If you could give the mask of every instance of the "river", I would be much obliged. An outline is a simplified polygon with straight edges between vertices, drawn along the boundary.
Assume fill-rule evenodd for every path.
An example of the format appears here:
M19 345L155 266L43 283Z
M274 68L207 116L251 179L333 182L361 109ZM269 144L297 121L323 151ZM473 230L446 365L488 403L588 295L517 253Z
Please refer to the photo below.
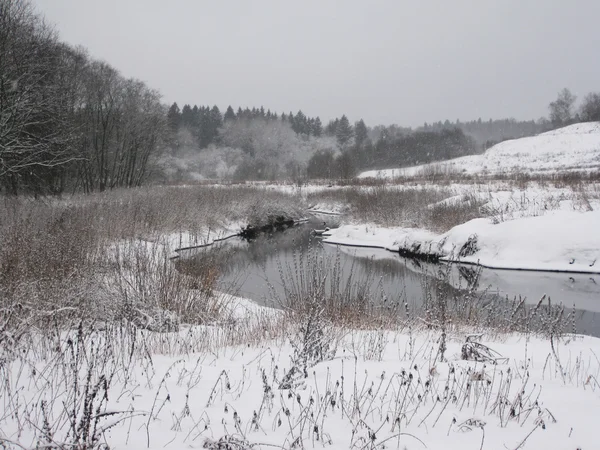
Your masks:
M315 228L322 228L323 220L332 228L338 225L336 216L327 216L289 229L283 232L262 235L251 242L235 237L210 247L186 252L179 263L192 265L199 260L209 258L220 267L219 288L267 306L280 307L284 296L283 280L299 279L302 264L314 263L333 265L337 267L336 275L343 284L351 280L363 280L363 284L368 286L376 302L392 305L406 304L415 311L419 309L432 285L432 280L439 279L439 273L446 273L446 281L455 289L469 288L492 301L518 300L520 295L528 305L535 305L543 295L550 298L553 305L562 304L565 308L565 314L574 313L574 326L577 333L600 337L600 276L561 274L557 273L483 269L478 271L470 267L453 266L449 272L444 265L436 265L413 260L385 250L332 245L324 243L310 232Z

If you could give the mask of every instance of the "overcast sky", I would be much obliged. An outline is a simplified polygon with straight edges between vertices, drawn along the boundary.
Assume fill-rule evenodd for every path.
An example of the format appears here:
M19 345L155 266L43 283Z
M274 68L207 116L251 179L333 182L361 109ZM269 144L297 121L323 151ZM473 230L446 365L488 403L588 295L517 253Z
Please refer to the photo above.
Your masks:
M139 78L161 91L165 102L235 106L264 106L280 112L301 109L310 116L318 115L324 120L345 114L353 121L363 118L370 125L392 123L413 127L427 121L511 117L529 119L547 115L547 105L564 86L581 98L589 91L600 91L600 0L381 0L300 0L32 0L59 32L64 41L85 46L93 56L107 61L127 76Z

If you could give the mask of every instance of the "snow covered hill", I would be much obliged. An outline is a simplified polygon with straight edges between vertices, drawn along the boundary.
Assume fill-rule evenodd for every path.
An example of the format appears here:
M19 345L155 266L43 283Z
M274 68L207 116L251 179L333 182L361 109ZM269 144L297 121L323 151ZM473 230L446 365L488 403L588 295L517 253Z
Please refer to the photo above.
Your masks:
M472 155L445 161L405 168L395 169L373 170L360 173L359 178L375 177L382 178L391 178L401 176L412 176L431 170L438 170L443 172L473 174L494 174L516 172L543 173L576 170L600 169L600 122L575 124L535 136L505 141L494 146L481 155Z

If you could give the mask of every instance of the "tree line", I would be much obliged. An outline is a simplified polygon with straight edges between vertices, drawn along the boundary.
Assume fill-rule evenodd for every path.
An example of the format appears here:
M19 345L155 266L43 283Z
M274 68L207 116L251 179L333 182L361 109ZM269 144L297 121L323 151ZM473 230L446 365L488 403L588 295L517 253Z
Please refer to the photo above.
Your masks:
M57 194L69 188L90 192L119 187L140 186L148 176L149 162L161 144L166 122L166 114L158 93L138 80L125 78L107 63L93 59L81 48L74 48L59 41L55 32L35 11L27 0L0 0L0 189L10 193L29 192L37 194Z
M268 180L284 178L349 178L359 170L414 165L477 153L505 139L527 136L580 121L600 121L600 93L589 93L576 108L576 97L567 89L563 89L549 106L549 117L534 121L517 121L513 119L433 122L414 129L394 125L369 127L362 119L353 122L345 115L323 123L318 116L311 117L303 112L277 113L263 107L227 107L223 114L218 106L164 105L158 92L139 80L124 77L108 63L91 58L84 49L63 43L27 0L0 0L0 190L6 193L58 194L66 190L92 192L121 187L136 187L149 180L158 182L221 177Z
M596 93L592 92L587 94L578 108L576 106L577 97L567 88L563 88L558 94L556 100L549 104L549 122L552 128L557 128L580 122L589 122L600 121L600 93Z

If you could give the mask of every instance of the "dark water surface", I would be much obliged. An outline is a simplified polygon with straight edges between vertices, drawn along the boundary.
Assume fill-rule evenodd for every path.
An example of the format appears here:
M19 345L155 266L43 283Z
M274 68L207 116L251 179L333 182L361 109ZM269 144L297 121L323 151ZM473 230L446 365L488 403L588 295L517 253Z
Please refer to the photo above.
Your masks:
M369 285L378 302L389 305L397 305L407 302L412 309L422 304L432 281L443 267L404 258L395 253L380 249L351 247L326 244L310 232L315 228L322 228L324 219L331 228L337 226L336 217L326 217L271 235L263 235L251 242L238 238L229 239L215 246L182 255L188 261L209 257L219 261L220 277L220 288L255 301L260 304L279 307L283 296L282 279L298 278L298 266L301 261L319 261L331 265L336 264L343 284L349 279L362 280ZM507 298L524 297L527 304L535 305L543 295L550 297L553 304L564 304L567 314L574 310L576 332L600 337L600 276L484 269L478 271L470 267L454 266L448 279L454 288L467 288L476 280L476 289L492 301L503 301Z

